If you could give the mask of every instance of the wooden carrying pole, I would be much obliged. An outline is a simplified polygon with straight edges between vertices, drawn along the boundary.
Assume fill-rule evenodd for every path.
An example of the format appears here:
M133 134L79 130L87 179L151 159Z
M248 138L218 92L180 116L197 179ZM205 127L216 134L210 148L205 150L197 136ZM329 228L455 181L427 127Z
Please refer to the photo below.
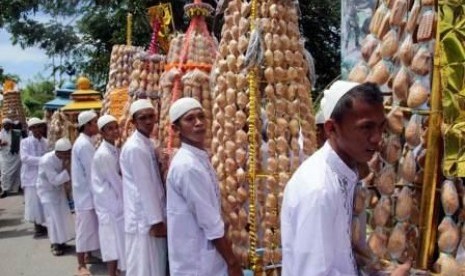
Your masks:
M425 163L425 169L423 181L423 190L421 199L420 218L420 249L418 254L417 263L418 268L427 270L434 253L436 241L437 229L437 213L436 192L441 170L440 166L442 141L441 136L442 112L442 97L440 69L441 61L440 57L441 45L439 38L439 29L437 24L434 57L434 65L432 87L430 98L431 111L429 119L427 142L427 151Z

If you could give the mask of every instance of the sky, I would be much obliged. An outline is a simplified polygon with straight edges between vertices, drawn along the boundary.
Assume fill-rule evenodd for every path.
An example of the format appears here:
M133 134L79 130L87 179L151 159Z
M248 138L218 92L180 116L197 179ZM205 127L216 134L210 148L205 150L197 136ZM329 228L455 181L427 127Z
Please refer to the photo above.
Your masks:
M19 86L23 87L36 76L40 73L42 76L46 77L51 74L51 70L46 68L48 63L50 62L44 51L35 47L23 49L18 45L13 46L10 40L11 35L4 29L0 29L0 66L4 68L4 73L14 74L19 76L21 80Z

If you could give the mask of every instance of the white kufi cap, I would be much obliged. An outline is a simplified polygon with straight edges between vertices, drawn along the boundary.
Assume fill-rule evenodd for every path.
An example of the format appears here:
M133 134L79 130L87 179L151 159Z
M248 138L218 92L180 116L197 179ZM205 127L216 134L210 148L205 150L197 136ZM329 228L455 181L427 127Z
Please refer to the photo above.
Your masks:
M69 139L67 138L62 138L58 140L57 140L54 147L55 151L66 151L71 150L72 146L72 145Z
M116 118L110 115L103 115L98 119L97 123L99 130L103 130L101 129L106 125L111 122L117 122Z
M97 117L98 116L96 112L92 110L88 110L90 111L84 111L80 113L79 112L78 119L78 127L81 127L89 122L93 119Z
M132 118L134 114L139 111L145 109L154 109L154 108L150 100L146 99L139 99L132 103L130 107L130 115Z
M13 124L13 121L12 120L8 118L4 118L2 121L2 124L7 124L8 123Z
M188 97L184 97L175 101L172 105L169 110L169 118L171 123L173 123L176 121L185 114L191 110L199 108L202 109L202 104L201 106L200 102L193 98Z
M341 98L349 91L356 86L361 83L346 81L335 81L329 89L324 91L324 96L321 102L322 112L323 110L324 119L326 120L330 119L332 113L336 105Z
M325 123L325 119L323 113L322 109L321 111L320 109L316 114L315 119L315 123L316 125L320 124L324 124Z
M27 123L27 126L30 127L42 124L45 124L46 122L36 117L33 117L29 119Z

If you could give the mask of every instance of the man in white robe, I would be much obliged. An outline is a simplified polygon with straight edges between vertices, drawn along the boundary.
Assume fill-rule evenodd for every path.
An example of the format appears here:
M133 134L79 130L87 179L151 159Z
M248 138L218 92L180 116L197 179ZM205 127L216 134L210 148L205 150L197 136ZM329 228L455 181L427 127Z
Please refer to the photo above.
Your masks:
M0 132L0 167L1 175L0 177L1 181L2 193L0 196L2 198L7 197L9 193L13 192L17 192L17 189L19 189L21 163L20 156L18 151L12 147L13 127L13 122L10 118L6 118L2 120L2 124L3 128Z
M51 243L52 253L56 256L64 255L65 243L73 237L72 219L73 220L68 204L65 192L64 184L70 181L70 170L69 166L71 151L71 142L66 138L61 138L56 142L54 151L47 153L40 158L37 182L37 192L44 209L48 231L48 235Z
M207 275L224 276L243 275L240 263L232 251L231 244L226 236L224 223L221 214L221 202L218 182L215 171L210 163L209 154L205 151L206 119L201 104L193 98L181 98L172 105L169 112L170 119L173 129L181 136L182 146L175 154L170 166L167 179L168 250L171 275L182 275L186 276Z
M76 252L78 263L78 275L83 275L90 274L85 263L89 262L91 255L91 251L98 250L100 246L98 232L98 221L94 206L94 201L91 186L91 167L95 149L92 139L98 132L97 119L98 115L93 111L83 111L78 116L78 127L80 134L74 143L72 150L71 160L72 190L75 210Z
M38 167L40 158L47 152L48 145L47 140L43 136L44 130L46 127L46 122L37 118L31 118L28 122L28 127L31 134L30 136L22 140L20 145L21 169L21 185L24 191L25 211L24 217L26 221L34 223L35 229L34 237L36 238L47 234L47 230L45 226L45 220L43 207L37 194L36 185L38 173Z
M131 104L130 114L136 130L125 143L122 149L120 161L123 179L123 187L124 209L126 264L126 275L137 276L160 276L167 275L166 215L165 194L153 143L149 138L155 123L155 116L154 109L149 100L141 99Z
M351 226L354 189L358 181L357 163L366 163L379 148L386 122L384 111L382 94L375 84L368 83L360 85L352 82L338 81L329 90L325 91L323 110L325 121L324 128L328 139L324 146L305 161L294 174L285 188L281 215L281 231L283 250L282 276L319 275L337 276L342 275L359 275L352 250L351 241ZM402 275L409 269L410 263L398 267L394 275Z
M123 196L122 185L122 180L119 163L119 150L115 145L115 141L120 137L119 127L116 118L110 115L104 115L98 119L97 124L103 139L93 158L92 169L92 186L95 202L95 209L98 217L99 225L99 233L101 253L103 261L107 262L108 275L112 276L121 275L118 270L125 271L124 228Z

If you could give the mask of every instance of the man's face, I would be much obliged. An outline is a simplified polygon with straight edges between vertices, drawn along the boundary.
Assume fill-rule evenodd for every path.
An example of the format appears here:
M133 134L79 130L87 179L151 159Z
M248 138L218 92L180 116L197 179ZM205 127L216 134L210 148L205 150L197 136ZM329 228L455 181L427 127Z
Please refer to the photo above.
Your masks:
M331 140L335 150L346 164L355 166L355 162L363 163L368 162L379 148L382 137L386 124L386 120L384 112L384 108L382 104L370 104L360 99L353 99L353 108L345 114L340 122L337 122L332 119L325 122L325 129Z
M94 118L86 124L86 130L89 135L89 136L93 136L97 134L98 132L97 118L98 117Z
M117 123L118 122L110 122L103 127L101 131L102 137L107 141L111 143L113 143L118 139L120 135L119 126Z
M149 137L154 127L155 121L155 113L153 109L149 108L145 109L143 109L137 112L133 115L133 122L137 130L146 136Z
M206 136L206 129L205 114L203 110L199 108L189 111L180 118L176 125L174 125L175 130L179 132L182 138L187 142L202 148L204 147L205 138Z
M32 133L35 138L40 139L44 136L45 130L44 132L45 124L39 124L31 127L29 129Z
M7 131L8 131L13 128L11 127L14 126L10 123L5 123L3 126L3 128Z
M56 151L55 153L58 158L63 161L68 160L70 159L71 155L71 150L67 150L69 151Z

